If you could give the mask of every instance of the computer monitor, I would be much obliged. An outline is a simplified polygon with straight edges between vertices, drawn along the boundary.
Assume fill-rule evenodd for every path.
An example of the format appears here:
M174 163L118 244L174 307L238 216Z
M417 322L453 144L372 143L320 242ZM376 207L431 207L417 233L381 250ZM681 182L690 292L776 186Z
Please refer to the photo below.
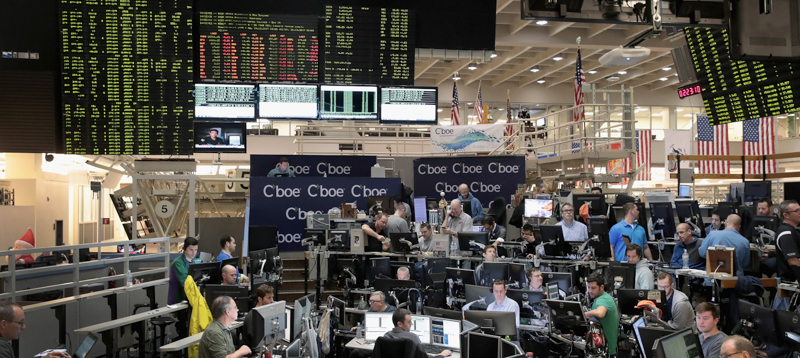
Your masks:
M794 351L800 351L800 313L781 310L776 310L776 317L777 329L785 345Z
M675 332L670 335L657 339L655 343L655 358L687 357L688 358L703 358L702 350L698 335L694 333L693 328L689 328Z
M675 200L675 208L678 218L676 226L681 223L686 223L690 221L696 225L700 230L701 238L705 236L704 224L702 219L702 215L700 211L698 202L695 200Z
M414 221L418 223L428 222L427 213L427 206L426 201L427 201L426 197L414 197L413 201Z
M327 248L329 251L350 252L350 231L346 229L337 229L328 231Z
M246 312L250 310L249 297L249 292L247 286L230 285L209 284L205 286L205 297L209 308L211 307L214 300L220 296L229 296L235 300L240 312Z
M477 243L482 244L485 246L489 245L489 232L458 232L459 250L464 251L480 251L484 250L479 246L472 243Z
M285 300L258 307L252 310L250 325L243 327L245 335L248 337L249 347L253 350L260 346L272 343L282 338L287 327Z
M496 262L484 262L481 277L477 278L482 281L478 283L480 286L484 286L491 287L495 279L501 279L507 282L508 281L509 273L508 263Z
M331 301L332 313L335 320L339 329L344 329L348 330L353 326L347 325L346 318L346 302L340 299L333 296L329 296Z
M553 213L553 200L535 199L524 199L524 216L530 218L548 218L552 217Z
M508 283L512 284L516 283L519 288L525 287L528 283L528 279L526 275L525 265L516 263L508 263L509 271L509 276Z
M292 337L286 337L290 340L296 338L302 333L300 329L303 325L303 319L310 317L315 301L315 294L309 294L295 300L294 305L292 321L292 326L293 332L291 333Z
M606 291L612 291L616 286L619 280L619 288L626 288L633 289L635 286L635 271L636 265L623 262L611 261L606 269Z
M729 202L718 202L717 210L719 214L721 222L724 223L729 214L738 214L739 206L739 202Z
M572 273L568 272L546 272L542 273L543 279L543 287L549 283L553 282L557 283L560 290L562 290L568 294L571 294L573 285L572 280Z
M374 215L379 212L382 212L388 215L392 215L395 212L393 203L392 196L368 196L367 199L368 215Z
M363 270L358 259L350 258L341 258L337 259L337 267L338 277L337 279L339 287L344 287L355 288L362 287L364 280Z
M418 336L422 344L431 344L431 317L419 315L411 315L412 323L409 332L414 334Z
M429 344L451 350L460 350L461 346L460 342L461 324L461 318L455 319L433 317L430 319L431 325L431 343Z
M256 251L269 248L278 247L278 238L277 240L278 231L277 226L249 226L248 230L247 247L247 251Z
M446 281L453 280L453 284L463 285L467 284L471 285L475 285L477 283L475 281L474 270L468 269L463 269L447 267L446 270Z
M576 213L577 213L584 204L589 204L589 212L591 216L607 215L607 205L605 201L605 196L601 194L573 194L573 203Z
M219 284L221 281L221 275L219 271L220 267L219 262L212 262L206 263L189 264L188 275L192 277L194 281L198 284Z
M391 249L393 253L410 253L412 250L412 246L418 245L418 239L416 238L410 233L393 233L389 234ZM413 249L418 250L418 246Z
M265 253L267 258L266 263L264 267L265 272L272 272L275 268L275 263L277 258L279 258L278 248L276 247L271 247L273 248L268 248L264 250Z
M753 203L757 202L760 198L766 198L771 200L771 181L744 181L744 203Z
M252 275L259 275L262 273L267 272L266 267L271 265L266 262L268 257L266 251L267 250L258 250L256 251L251 251L248 253L249 267L248 272ZM262 265L265 268L262 272Z
M381 258L370 258L370 274L367 279L371 282L373 282L377 279L386 278L391 278L391 272L390 257L383 257Z
M685 185L687 186L682 185L680 187L679 185L678 196L678 197L685 198L690 198L691 196L691 186Z
M475 357L498 358L501 351L500 344L500 338L496 336L473 332L468 333L468 345L469 357Z
M461 311L457 311L453 310L437 308L428 306L425 306L423 312L427 315L436 318L443 318L453 320L462 320L463 318Z
M675 333L675 331L670 329L654 328L643 326L638 326L634 325L633 329L637 339L639 346L644 358L655 358L654 350L653 349L655 341L659 339Z
M194 121L194 153L246 153L246 123L242 122L237 123L223 122L202 122Z
M604 218L588 218L587 222L588 234L590 238L589 245L594 251L595 258L603 260L610 259L612 255L610 244L608 223L608 219Z
M258 108L259 118L292 119L318 119L318 89L316 84L258 84Z
M533 311L533 307L536 306L546 298L543 292L523 290L521 289L508 289L506 295L507 298L516 301L520 308L520 318L537 318Z
M323 229L311 229L307 228L304 229L303 240L302 239L303 246L311 245L316 246L325 246L327 243L327 230Z
M510 341L504 339L500 339L501 350L500 355L501 358L525 358L525 352L522 352L522 348L516 344Z
M462 200L459 196L459 198L461 201L461 203L462 211L466 213L471 216L472 214L472 209L471 205L472 205L471 201L466 200ZM449 211L449 206L448 209Z
M478 301L471 306L471 309L484 309L495 300L490 288L482 286L474 285L465 285L465 296L467 304L468 302ZM482 300L484 302L479 302Z
M239 268L240 257L230 257L232 258L225 259L220 262L220 269L225 266L228 265L232 266L237 269Z
M634 307L638 305L639 301L645 300L649 300L655 303L657 307L663 311L668 309L667 304L666 291L656 290L622 289L619 289L617 291L618 313L631 316L638 315L642 315L642 310Z
M284 339L287 341L292 341L292 338L291 340L293 330L292 327L293 312L294 310L292 307L286 306L285 312L286 322L286 328L284 331Z
M450 260L447 258L429 258L424 260L421 265L416 266L419 282L424 286L431 285L438 282L443 284L446 279L446 270Z
M574 331L580 326L586 325L586 320L580 302L557 300L543 300L547 304L551 331L557 330L566 333Z
M753 323L752 334L760 339L759 341L768 343L772 345L779 346L783 345L783 338L776 329L776 311L763 306L757 305L743 300L739 300L739 305L740 319Z
M541 232L542 240L544 244L543 248L546 256L551 257L565 257L572 253L572 248L570 244L565 241L563 234L563 228L558 225L540 225L539 227Z
M90 332L86 336L77 349L72 357L75 358L86 358L98 339L98 338L95 334Z
M512 312L486 311L472 310L468 310L464 312L465 321L466 320L478 325L486 332L488 332L492 335L502 337L508 336L513 337L512 340L516 340L517 331L516 314ZM492 326L494 329L487 328Z
M300 338L295 340L289 342L291 342L285 350L284 358L302 358L301 351L301 342Z
M673 212L672 203L666 202L664 203L650 203L651 215L651 219L653 223L655 231L661 230L664 238L674 238L676 230L675 218Z
M366 328L365 339L369 342L375 342L377 338L382 336L393 329L395 325L392 321L392 313L377 313L369 312L365 314L365 330Z
M388 296L390 291L404 291L413 288L417 288L418 284L416 281L408 280L382 279L378 279L371 283L373 287L376 291L381 291Z

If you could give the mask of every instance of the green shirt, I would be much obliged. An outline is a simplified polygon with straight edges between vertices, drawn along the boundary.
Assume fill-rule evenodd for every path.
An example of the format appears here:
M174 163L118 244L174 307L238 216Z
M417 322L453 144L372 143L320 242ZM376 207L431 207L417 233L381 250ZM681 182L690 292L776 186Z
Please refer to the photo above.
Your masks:
M15 355L13 349L11 340L7 340L1 336L0 337L0 358L15 358Z
M592 310L596 309L601 306L606 308L607 312L604 318L600 319L608 344L608 355L615 355L617 351L617 346L619 326L619 317L615 302L611 296L606 291L604 294L595 299L592 306Z
M223 326L218 320L214 320L208 325L203 334L199 344L199 358L224 358L235 351L232 337L228 329Z

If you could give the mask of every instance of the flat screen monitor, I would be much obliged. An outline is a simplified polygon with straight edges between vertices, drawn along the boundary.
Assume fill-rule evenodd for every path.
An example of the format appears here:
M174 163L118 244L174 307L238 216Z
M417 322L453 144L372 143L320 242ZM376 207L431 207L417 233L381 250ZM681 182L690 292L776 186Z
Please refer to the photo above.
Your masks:
M317 119L319 102L317 85L292 84L259 84L258 101L258 112L260 118L281 119Z
M686 198L690 198L691 196L691 186L687 186L681 185L680 187L679 185L678 196L679 197Z
M773 216L756 216L752 218L751 227L753 228L752 233L755 236L760 236L760 228L777 232L777 228L779 224L777 217ZM747 238L748 240L752 240L754 238Z
M628 288L633 289L635 286L635 273L636 265L625 262L621 262L611 261L606 269L606 283L610 291L612 287L615 287L617 279L619 282L620 288Z
M603 259L611 259L612 253L610 246L610 240L609 235L608 220L604 218L589 218L587 221L588 234L590 238L589 246L594 249L594 254L596 258Z
M218 153L222 152L235 153L246 153L246 123L217 122L194 122L194 153Z
M391 196L368 196L367 199L368 215L374 215L378 213L378 212L382 212L388 215L392 215L395 211L394 209L393 200Z
M782 338L786 346L790 347L794 351L800 351L800 313L781 310L776 310L776 320L778 332L780 332Z
M642 315L642 309L635 308L640 300L649 300L655 303L657 307L662 310L667 310L667 299L665 291L657 290L622 289L618 289L617 292L618 313L633 316L638 315Z
M478 301L471 306L472 309L484 309L495 300L491 290L491 288L482 286L474 285L465 285L465 296L467 304L468 302Z
M488 245L489 233L487 232L458 232L459 250L466 251L482 251L483 249L474 243L484 244L484 246Z
M744 181L744 203L753 203L757 202L761 198L771 199L771 181Z
M729 185L729 191L728 196L726 200L729 201L733 201L742 204L744 200L744 183L733 183Z
M447 267L446 270L446 280L453 280L453 283L460 285L468 284L475 285L474 274L474 270L468 269L463 269Z
M88 333L88 334L78 347L73 356L75 358L86 358L98 339L96 335L92 333Z
M422 344L431 344L431 317L419 315L411 315L412 323L409 332L414 334L418 336Z
M509 278L507 282L511 284L516 283L518 287L525 287L528 283L528 279L526 275L525 266L524 264L512 263L508 263L509 273Z
M269 332L280 332L279 335L284 335L287 327L286 307L284 301L274 302L274 303L254 308L251 312L251 320L249 326L244 327L244 334L247 338L246 341L249 342L249 348L254 349L264 344L271 344L280 338L273 334L269 334ZM272 327L275 322L276 326Z
M468 214L468 215L472 215L472 205L471 201L466 201L462 200L461 203L462 211ZM449 211L449 206L448 209Z
M382 337L386 333L392 330L395 326L392 321L392 313L377 313L369 312L365 314L365 327L366 329L365 338L368 342L372 342L376 341L378 337Z
M469 321L482 327L494 327L494 330L490 330L492 335L502 337L508 336L511 337L516 337L517 333L517 328L516 313L512 312L488 311L468 310L464 312L465 320Z
M195 118L208 119L230 119L234 120L251 119L255 119L256 94L254 85L226 84L195 84L194 95L195 108L194 111Z
M344 251L349 252L351 243L350 238L350 230L341 230L337 229L335 230L329 230L328 235L327 248L331 251Z
M650 328L643 325L638 326L634 325L634 332L637 338L637 342L639 343L640 349L645 358L655 358L653 347L656 340L667 336L676 332L674 330L658 328Z
M188 271L188 275L192 277L195 282L199 284L201 283L208 284L219 284L221 281L221 277L219 271L220 266L218 262L212 262L208 263L200 263L190 264Z
M689 328L675 332L668 336L658 339L655 344L656 347L655 354L657 358L685 357L688 358L703 358L702 350L698 335L694 333L693 328Z
M141 246L137 248L136 245L117 245L117 252L119 253L123 253L127 249L128 253L131 254L142 254L146 253L146 245L141 245Z
M374 86L342 85L321 85L319 103L320 119L327 120L378 120L378 88Z
M499 358L500 354L500 341L499 337L475 332L471 332L468 334L469 356L472 357Z
M380 110L380 119L381 123L433 125L437 124L438 116L437 110L438 96L438 87L381 87Z
M270 271L274 263L270 262L272 258L267 254L266 249L262 249L264 250L250 251L248 254L249 262L249 266L248 273L252 275L259 275Z
M481 286L491 287L494 281L499 279L508 282L509 274L509 270L508 263L498 262L484 262L482 268L481 277L478 279L482 281L478 283Z
M347 284L350 288L361 287L364 281L363 269L358 259L350 258L339 258L335 261L337 262L336 270L338 273L338 283L340 287L344 287Z
M323 229L312 229L306 228L304 230L303 241L305 244L317 246L325 246L327 243L327 230Z
M427 214L427 205L425 197L415 197L413 200L414 221L418 223L423 223L428 221Z
M547 286L548 283L554 282L558 284L559 289L571 295L573 285L572 280L572 273L568 272L547 272L542 274L543 280L543 287Z
M585 204L589 204L589 211L591 216L606 215L607 205L605 201L605 196L601 194L573 194L573 203L576 213L579 212L580 208Z
M572 253L572 246L564 239L562 226L556 225L540 225L539 227L541 232L544 251L546 256L551 257L565 257Z
M315 294L309 294L295 300L294 305L292 321L292 329L293 327L292 337L286 337L291 341L302 333L299 328L303 326L303 319L310 317L313 307L315 303Z
M429 344L451 350L460 350L461 318L455 319L451 319L435 317L431 317L430 321L431 325L431 343Z
M347 325L346 318L346 302L340 299L333 296L328 296L331 303L333 317L334 317L336 322L339 329L344 329L348 330L353 326Z
M586 319L580 303L581 302L557 300L548 300L544 300L548 308L548 313L550 321L550 326L551 330L558 330L562 332L570 332L575 330L577 326L586 324Z
M370 274L368 278L370 282L372 282L377 279L387 279L391 278L391 268L390 261L389 257L385 257L381 258L370 258Z
M424 314L433 317L433 319L439 318L443 318L451 320L462 320L463 318L461 311L457 311L426 306L424 308Z
M739 202L725 202L718 202L718 206L717 211L718 211L721 222L724 223L730 214L738 214L739 210Z
M414 237L410 232L408 233L393 233L389 234L390 244L391 251L395 253L408 253L412 251L412 246L418 245L418 238Z
M654 225L654 232L660 230L661 230L664 238L672 238L675 236L676 228L675 220L673 212L672 203L664 202L666 203L650 203L651 215L651 219Z
M271 248L278 248L278 238L277 240L278 231L277 226L249 226L246 251L256 251Z
M240 257L230 257L232 258L225 259L220 262L220 268L221 268L227 265L233 266L233 267L238 269L239 267Z
M220 296L229 296L235 300L240 312L245 312L249 311L249 292L247 286L231 285L222 285L215 284L211 285L206 285L204 293L209 308L211 308L214 300Z
M750 303L744 300L739 300L740 319L753 323L753 333L761 342L765 342L777 346L783 345L783 340L776 329L776 324L775 311L766 307Z
M546 298L543 292L523 290L521 289L508 289L506 294L507 298L514 300L520 306L520 317L532 319L537 318L534 312L534 307Z
M531 218L548 218L552 217L553 213L553 200L533 199L525 199L524 204L524 216Z

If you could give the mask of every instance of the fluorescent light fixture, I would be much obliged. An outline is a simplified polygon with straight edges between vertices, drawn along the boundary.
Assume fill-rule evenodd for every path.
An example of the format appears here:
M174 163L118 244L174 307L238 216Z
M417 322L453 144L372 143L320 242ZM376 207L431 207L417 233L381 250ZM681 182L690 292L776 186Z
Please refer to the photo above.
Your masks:
M545 20L539 20L535 23L538 25L546 25L548 22Z
M543 79L539 79L541 80L537 80L537 83L541 84L545 83L545 80Z
M665 71L670 71L671 69L671 67L663 67L662 70Z
M555 61L561 61L563 58L562 54L558 53L560 54L555 55L552 59Z
M781 119L785 119L788 117L786 116L779 116L777 118Z
M691 117L694 115L690 114L686 114L682 116L686 117Z
M477 64L474 62L472 62L468 64L467 68L470 70L476 70L477 68Z
M533 66L530 70L530 71L536 73L534 72L539 72L540 70L539 66L537 65L535 66Z
M469 105L473 105L473 103L471 102L466 103Z
M595 74L598 72L595 70L591 70L587 72L590 74Z
M461 79L458 73L459 72L455 72L453 76L453 79L456 80L456 81Z
M663 77L658 80L662 81L666 81L669 79L667 77Z
M622 70L624 71L619 71L618 74L623 75L627 74L627 71Z
M443 109L439 108L441 109L437 109L437 112L441 112L439 113L443 112Z
M496 52L497 51L492 51L490 57L491 58L496 58L498 56Z
M679 108L675 111L680 112L684 110L681 108Z

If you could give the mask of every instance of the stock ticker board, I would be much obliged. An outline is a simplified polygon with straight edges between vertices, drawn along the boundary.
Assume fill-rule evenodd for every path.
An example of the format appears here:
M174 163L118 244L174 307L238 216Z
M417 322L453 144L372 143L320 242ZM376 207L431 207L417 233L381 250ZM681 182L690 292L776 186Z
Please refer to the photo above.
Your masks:
M325 5L325 49L323 77L322 83L339 84L410 85L414 83L415 22L413 13L407 9L400 9L337 5Z
M319 80L319 19L312 16L256 14L219 12L199 12L199 79L219 81L296 81L316 84Z
M62 0L59 6L61 46L62 112L65 154L192 154L193 113L192 0L142 0L132 1Z
M800 65L786 62L744 61L731 60L729 56L729 38L726 29L696 28L685 28L685 34L700 85L704 105L712 125L721 124L788 113L800 110L799 94L800 86Z

